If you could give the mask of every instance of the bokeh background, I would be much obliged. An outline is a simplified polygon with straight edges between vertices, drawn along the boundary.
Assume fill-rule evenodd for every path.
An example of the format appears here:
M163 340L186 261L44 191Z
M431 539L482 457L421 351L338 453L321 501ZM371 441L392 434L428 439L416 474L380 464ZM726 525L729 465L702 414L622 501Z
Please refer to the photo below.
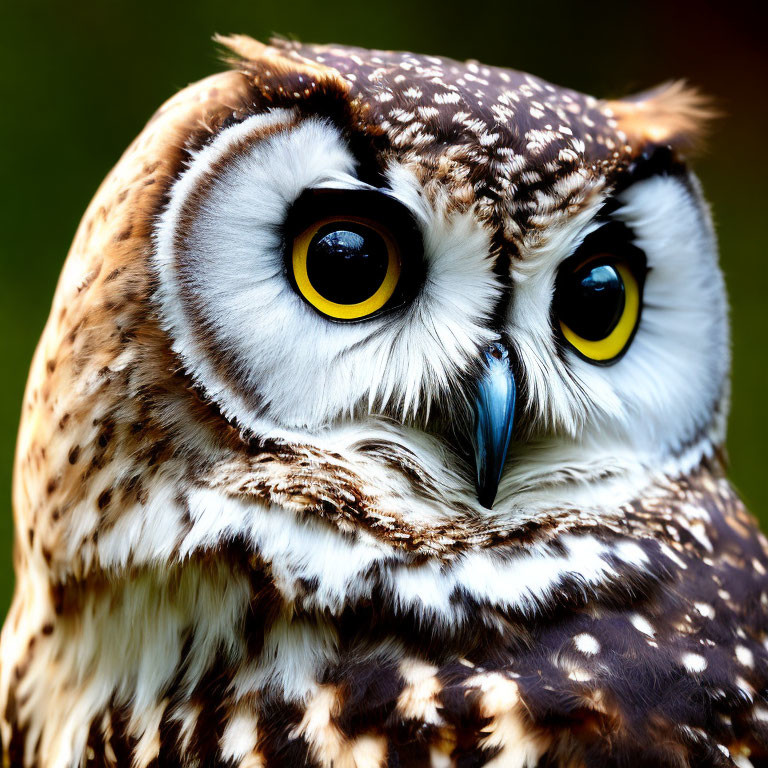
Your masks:
M189 0L171 3L160 0L16 0L2 0L0 16L0 361L0 616L5 613L13 587L11 473L18 418L28 366L49 309L57 278L80 216L101 180L157 106L177 89L221 67L212 34L244 32L264 40L275 33L308 41L345 43L446 55L527 70L557 83L602 96L620 96L672 78L686 78L714 97L723 116L696 166L713 207L732 304L734 371L729 444L733 480L755 513L768 525L768 474L765 445L768 429L767 366L768 261L768 131L766 34L768 30L768 4L762 2L697 2L532 0L474 3L469 0L344 0L336 3L317 0Z

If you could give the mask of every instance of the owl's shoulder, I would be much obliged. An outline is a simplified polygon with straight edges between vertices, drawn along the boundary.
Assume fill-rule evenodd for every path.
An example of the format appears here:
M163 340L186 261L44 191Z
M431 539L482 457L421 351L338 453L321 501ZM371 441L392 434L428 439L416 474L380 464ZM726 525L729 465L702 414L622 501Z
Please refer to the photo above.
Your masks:
M768 755L768 649L768 558L765 538L724 477L703 468L669 489L667 512L659 515L658 499L636 504L638 520L654 506L654 521L666 518L644 550L656 577L634 592L632 582L580 605L577 598L558 600L551 610L527 617L478 613L477 622L450 646L404 631L404 651L357 649L329 672L325 681L334 691L339 721L353 737L362 726L380 728L391 748L409 755L422 750L424 760L446 747L457 763L482 764L494 758L530 765L569 764L659 766L686 764L701 766L750 765L742 760ZM360 613L346 633L347 640L369 631L371 622Z

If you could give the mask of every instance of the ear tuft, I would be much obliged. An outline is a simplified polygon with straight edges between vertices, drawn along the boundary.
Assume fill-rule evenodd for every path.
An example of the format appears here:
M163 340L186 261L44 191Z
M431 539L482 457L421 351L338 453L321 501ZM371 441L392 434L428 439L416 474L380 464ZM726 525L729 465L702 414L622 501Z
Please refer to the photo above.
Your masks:
M625 99L604 101L604 105L618 123L618 128L626 133L631 144L639 146L647 144L668 144L683 152L697 149L708 134L712 121L719 116L710 98L682 80L665 83L653 89Z
M263 95L272 100L279 99L281 94L292 94L293 101L322 94L346 97L350 90L350 85L336 69L316 63L302 56L298 45L275 37L267 45L245 35L215 35L214 40L226 49L225 60L231 66L239 70L251 79L253 85L263 91Z
M224 54L225 62L233 66L237 66L243 61L256 60L265 56L268 46L246 35L237 34L229 35L222 35L218 33L214 35L214 41L225 49Z

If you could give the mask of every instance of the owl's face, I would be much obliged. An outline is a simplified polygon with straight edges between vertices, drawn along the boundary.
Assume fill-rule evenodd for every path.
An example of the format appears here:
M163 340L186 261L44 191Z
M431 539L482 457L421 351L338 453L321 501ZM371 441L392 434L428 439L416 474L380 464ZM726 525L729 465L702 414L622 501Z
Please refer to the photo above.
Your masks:
M315 47L267 48L238 38L241 73L220 76L169 103L139 139L112 178L115 208L95 206L77 242L59 291L60 310L38 367L59 355L50 371L74 436L58 448L62 469L52 494L67 493L42 544L64 572L73 558L114 567L179 557L237 539L284 568L284 582L327 581L323 601L339 601L359 575L428 554L438 558L503 540L513 545L574 524L609 524L653 479L686 471L722 443L727 395L728 346L725 298L707 209L681 155L703 115L695 96L674 86L633 102L600 102L520 73L428 57ZM109 245L93 279L94 237ZM21 469L20 494L34 494ZM582 556L565 552L564 570ZM34 449L30 436L19 453Z
M350 67L357 91L291 95L256 113L240 115L193 154L170 191L169 201L157 222L152 266L160 283L156 298L163 327L187 374L228 420L249 434L329 446L334 440L390 442L417 455L428 455L467 487L492 464L503 482L497 506L510 508L521 486L552 478L552 473L609 474L621 463L658 467L722 427L716 418L728 364L724 297L709 219L693 179L663 141L632 147L625 132L589 101L523 76L404 57L380 68L344 55L333 65ZM278 72L264 90L289 89ZM502 473L507 433L516 438ZM311 71L300 85L317 89Z

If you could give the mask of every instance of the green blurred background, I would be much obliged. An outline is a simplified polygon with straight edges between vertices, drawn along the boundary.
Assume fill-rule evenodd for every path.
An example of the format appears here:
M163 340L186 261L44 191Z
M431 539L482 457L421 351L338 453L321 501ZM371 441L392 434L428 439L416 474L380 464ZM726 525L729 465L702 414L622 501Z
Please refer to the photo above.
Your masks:
M603 96L621 96L671 78L685 77L715 97L723 115L697 167L713 207L732 304L734 367L729 446L732 478L754 512L768 524L768 489L764 441L768 426L766 320L768 302L766 158L767 18L765 2L535 2L475 3L452 0L402 0L325 3L299 0L265 3L241 0L78 2L30 0L12 5L4 0L0 7L2 46L0 50L0 155L3 182L0 193L0 318L3 370L0 380L0 616L5 612L12 591L10 478L20 405L30 359L46 318L59 271L81 214L101 180L157 106L180 87L220 68L213 33L245 32L263 40L275 33L315 42L334 42L435 53L527 70L557 83Z

